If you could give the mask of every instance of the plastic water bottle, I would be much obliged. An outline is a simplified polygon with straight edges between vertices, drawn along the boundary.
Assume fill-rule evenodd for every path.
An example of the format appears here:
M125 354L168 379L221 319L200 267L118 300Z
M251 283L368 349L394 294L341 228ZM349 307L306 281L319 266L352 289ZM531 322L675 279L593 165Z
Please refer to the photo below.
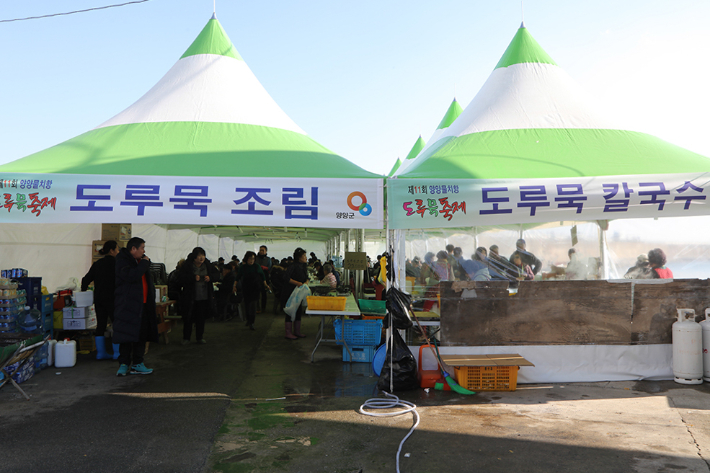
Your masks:
M41 333L41 313L37 308L30 309L30 306L25 306L25 310L19 316L17 320L18 325L20 329L24 332L29 333Z

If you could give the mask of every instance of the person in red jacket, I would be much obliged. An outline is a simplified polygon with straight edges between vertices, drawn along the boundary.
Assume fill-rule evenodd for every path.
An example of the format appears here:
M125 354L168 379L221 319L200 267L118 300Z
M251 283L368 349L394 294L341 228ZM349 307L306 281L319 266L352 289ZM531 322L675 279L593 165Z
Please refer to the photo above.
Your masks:
M657 279L657 278L664 279L673 279L673 274L671 270L665 267L666 261L666 256L664 252L659 248L651 250L648 254L648 260L652 270L651 272L652 278Z

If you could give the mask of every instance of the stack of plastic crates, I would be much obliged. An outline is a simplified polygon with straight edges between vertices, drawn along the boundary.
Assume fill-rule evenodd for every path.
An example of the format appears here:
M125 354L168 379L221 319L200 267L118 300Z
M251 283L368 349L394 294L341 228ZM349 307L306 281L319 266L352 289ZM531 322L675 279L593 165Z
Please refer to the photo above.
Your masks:
M343 346L343 361L350 362L362 362L371 363L374 357L375 349L380 343L383 323L382 320L345 320L335 319L334 326L337 341L338 340L344 340L350 350ZM336 344L343 345L341 341Z

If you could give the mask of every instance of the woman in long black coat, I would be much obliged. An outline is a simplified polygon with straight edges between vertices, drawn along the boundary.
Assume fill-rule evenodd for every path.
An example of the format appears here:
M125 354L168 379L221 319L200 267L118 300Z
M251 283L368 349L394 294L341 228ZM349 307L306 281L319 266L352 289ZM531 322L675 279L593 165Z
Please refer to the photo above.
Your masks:
M192 332L192 325L195 324L196 341L202 344L206 343L203 337L206 318L215 316L213 282L219 281L220 275L212 263L206 257L204 249L197 246L187 258L180 271L179 278L182 289L179 311L183 318L183 345L189 344Z

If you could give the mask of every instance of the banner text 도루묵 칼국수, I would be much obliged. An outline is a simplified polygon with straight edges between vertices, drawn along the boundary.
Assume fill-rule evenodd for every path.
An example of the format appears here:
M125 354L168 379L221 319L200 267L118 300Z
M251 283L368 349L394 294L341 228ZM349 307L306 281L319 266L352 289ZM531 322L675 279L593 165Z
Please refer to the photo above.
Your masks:
M688 174L613 176L543 179L470 180L442 179L388 179L388 217L390 227L398 229L460 227L569 221L586 221L628 218L652 218L705 215L710 214L710 173Z
M100 175L9 173L0 177L0 222L11 223L119 223L123 222L166 224L267 226L382 229L384 225L383 194L382 179L260 178Z

